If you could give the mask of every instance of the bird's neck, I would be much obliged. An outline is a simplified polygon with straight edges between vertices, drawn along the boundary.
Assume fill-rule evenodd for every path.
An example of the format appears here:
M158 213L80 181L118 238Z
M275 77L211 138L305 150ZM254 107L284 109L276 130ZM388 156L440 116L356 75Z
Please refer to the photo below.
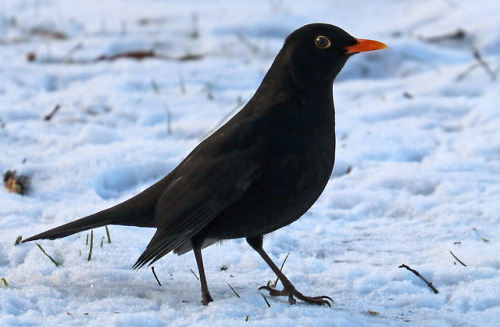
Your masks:
M294 71L290 64L286 61L275 60L268 72L264 78L256 93L265 97L273 102L278 103L292 97L297 99L297 101L316 98L321 99L326 102L330 102L333 110L333 80L320 80L311 74L308 76L307 72L301 71Z

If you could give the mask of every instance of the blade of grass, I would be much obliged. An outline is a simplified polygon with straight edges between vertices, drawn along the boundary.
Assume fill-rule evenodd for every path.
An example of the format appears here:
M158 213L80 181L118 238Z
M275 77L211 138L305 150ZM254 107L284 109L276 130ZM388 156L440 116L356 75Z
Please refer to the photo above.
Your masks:
M40 244L36 243L36 244L43 253L57 266L55 267L58 267L62 264L60 263L53 258L48 254L45 251Z
M90 247L88 256L87 260L90 261L92 257L93 243L93 230L91 230L90 237Z
M290 253L289 251L285 258L281 266L280 271L282 271L285 263L290 254ZM276 279L273 285L267 285L270 286L274 288L275 288L279 280L279 278L276 278Z
M1 282L0 285L2 283L7 287L8 287L8 283L5 278L1 278L0 281Z
M270 308L271 306L266 297L261 293L261 295L264 299L268 307Z
M181 94L185 94L186 92L185 82L182 74L180 72L179 77L179 85Z
M165 101L164 106L166 110L167 118L167 132L169 135L172 134L171 121L171 113L169 108L166 102Z
M153 90L156 95L160 94L160 89L158 85L155 80L156 79L151 79L151 83Z
M107 225L106 224L105 228L108 241L109 245L111 242L111 241L109 229Z

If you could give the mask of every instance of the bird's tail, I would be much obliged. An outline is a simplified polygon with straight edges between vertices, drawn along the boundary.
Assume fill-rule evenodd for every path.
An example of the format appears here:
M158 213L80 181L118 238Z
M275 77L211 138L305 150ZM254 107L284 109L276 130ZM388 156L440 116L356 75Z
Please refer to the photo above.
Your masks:
M104 226L110 224L114 224L113 219L106 214L106 210L99 212L91 215L66 224L60 226L41 233L28 238L22 241L23 243L41 239L50 239L52 240L65 237L76 233L90 229Z
M22 243L40 239L56 239L65 237L82 231L107 225L119 225L145 227L154 227L155 209L155 205L163 191L170 182L172 176L169 174L163 179L159 181L144 191L130 199L113 207L46 231L23 240Z

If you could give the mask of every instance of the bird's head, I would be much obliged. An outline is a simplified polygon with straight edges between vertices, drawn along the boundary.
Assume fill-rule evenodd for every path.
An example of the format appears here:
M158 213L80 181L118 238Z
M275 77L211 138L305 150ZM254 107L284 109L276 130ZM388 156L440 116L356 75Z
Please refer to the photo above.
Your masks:
M355 38L340 28L329 24L308 24L296 30L288 36L282 49L276 60L282 61L287 64L292 73L294 80L302 82L315 84L315 82L323 83L327 81L331 84L350 56L356 53L382 49L387 48L385 44L377 41Z

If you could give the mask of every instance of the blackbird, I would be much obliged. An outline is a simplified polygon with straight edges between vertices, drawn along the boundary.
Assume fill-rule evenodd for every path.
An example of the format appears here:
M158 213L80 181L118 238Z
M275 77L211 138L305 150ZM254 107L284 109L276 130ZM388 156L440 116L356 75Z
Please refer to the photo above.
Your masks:
M335 161L335 118L333 98L333 82L350 56L356 53L387 48L385 44L377 41L355 38L340 28L329 24L308 24L290 34L253 97L235 116L197 146L178 166L162 179L136 196L115 206L28 238L24 242L40 239L57 239L85 230L111 224L156 228L155 234L133 267L138 268L152 264L171 251L179 255L193 250L199 271L203 305L213 301L208 289L202 258L201 249L224 239L245 238L249 245L264 259L283 284L283 290L262 286L272 296L287 296L290 304L296 303L296 298L311 304L330 305L331 298L327 296L306 296L299 292L274 263L263 249L263 236L289 224L301 217L317 200L329 180Z

